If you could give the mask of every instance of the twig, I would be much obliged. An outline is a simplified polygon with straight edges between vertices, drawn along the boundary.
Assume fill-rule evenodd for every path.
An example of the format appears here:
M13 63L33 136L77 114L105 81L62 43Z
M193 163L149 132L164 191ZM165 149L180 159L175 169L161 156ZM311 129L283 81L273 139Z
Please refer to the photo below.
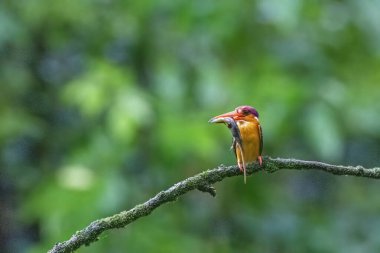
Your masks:
M155 196L144 203L140 204L129 210L121 212L112 216L93 221L90 225L74 234L69 240L55 244L53 248L47 253L65 253L74 251L83 245L88 245L93 242L98 240L98 236L105 231L111 229L124 227L138 218L149 215L154 209L168 202L174 201L180 196L195 189L209 193L214 197L216 193L215 190L211 185L224 179L224 178L241 175L238 166L226 166L222 165L215 169L208 170L186 179L174 185L168 189L160 192ZM305 161L301 160L264 157L262 168L257 163L247 166L247 175L263 170L271 173L283 169L308 170L319 170L338 175L347 175L372 178L376 179L380 179L380 167L367 169L361 166L350 166L332 165L324 163L312 161Z

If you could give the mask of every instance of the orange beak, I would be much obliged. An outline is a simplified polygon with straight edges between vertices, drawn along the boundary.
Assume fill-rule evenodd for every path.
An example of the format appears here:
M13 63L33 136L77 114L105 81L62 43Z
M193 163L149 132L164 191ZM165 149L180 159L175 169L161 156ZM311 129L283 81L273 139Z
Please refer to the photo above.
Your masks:
M236 121L236 120L240 120L244 118L244 115L240 114L235 111L231 111L214 117L209 120L209 123L226 123L228 122L228 118L231 118Z

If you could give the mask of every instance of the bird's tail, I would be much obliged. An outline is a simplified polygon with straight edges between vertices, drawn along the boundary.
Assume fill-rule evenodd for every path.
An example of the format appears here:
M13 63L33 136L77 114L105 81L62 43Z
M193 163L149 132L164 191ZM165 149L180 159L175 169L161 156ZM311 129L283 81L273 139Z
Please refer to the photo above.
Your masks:
M242 155L243 166L244 178L244 184L246 184L246 169L245 160L243 154Z
M244 178L244 182L246 185L246 167L245 160L242 147L240 144L240 143L237 142L238 148L237 147L238 152L240 152L241 161L242 163L239 162L239 168L243 170Z

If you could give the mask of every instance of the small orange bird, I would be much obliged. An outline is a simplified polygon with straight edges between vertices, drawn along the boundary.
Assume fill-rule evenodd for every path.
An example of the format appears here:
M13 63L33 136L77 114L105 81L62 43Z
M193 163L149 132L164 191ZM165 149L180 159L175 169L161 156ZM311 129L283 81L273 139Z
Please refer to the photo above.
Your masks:
M263 142L262 129L259 122L259 115L256 109L250 106L239 106L234 111L216 116L209 120L210 123L225 123L231 131L233 139L232 146L240 169L244 174L244 181L246 184L246 164L251 163L258 160L261 167L262 163L262 158Z

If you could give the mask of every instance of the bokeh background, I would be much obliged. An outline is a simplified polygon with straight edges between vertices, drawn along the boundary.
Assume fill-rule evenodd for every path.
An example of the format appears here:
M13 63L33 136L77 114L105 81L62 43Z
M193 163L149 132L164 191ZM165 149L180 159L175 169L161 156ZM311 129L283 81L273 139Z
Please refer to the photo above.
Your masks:
M0 2L0 252L44 252L94 220L128 209L184 178L221 164L235 164L234 156L229 150L231 138L226 127L207 124L209 118L244 104L252 105L258 109L264 132L264 155L324 161L332 163L371 166L380 166L380 1L339 1L259 0L129 1L93 0L72 1L6 0ZM316 171L281 171L274 174L260 173L250 177L244 186L242 177L227 179L216 185L218 196L214 199L205 193L193 192L122 229L104 233L96 243L77 252L277 252L286 253L309 252L380 252L380 183L374 180L331 175Z

